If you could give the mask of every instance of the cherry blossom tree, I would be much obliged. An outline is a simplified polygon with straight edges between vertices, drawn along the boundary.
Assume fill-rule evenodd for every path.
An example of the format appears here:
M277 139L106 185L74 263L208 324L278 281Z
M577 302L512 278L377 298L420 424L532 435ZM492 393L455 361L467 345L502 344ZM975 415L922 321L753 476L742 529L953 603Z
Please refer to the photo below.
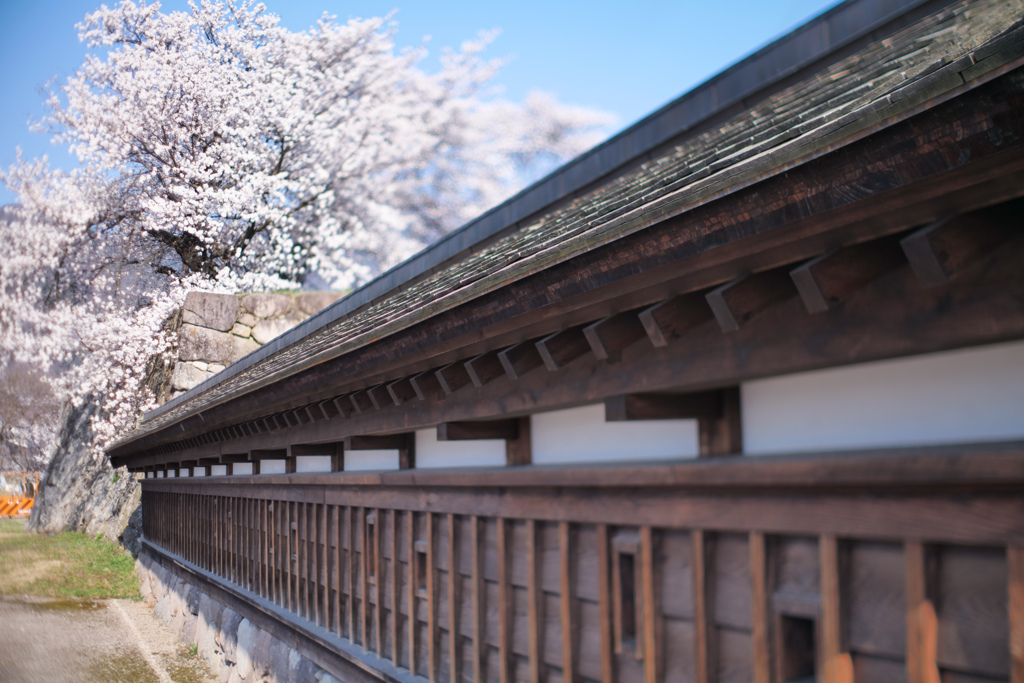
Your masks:
M143 387L152 359L172 349L176 339L162 327L190 289L242 291L321 284L334 289L358 285L513 193L525 183L597 142L612 121L602 112L562 104L537 92L519 104L495 97L491 83L501 63L480 56L494 35L485 34L441 55L439 71L431 74L419 66L426 50L396 51L387 19L355 19L342 23L326 15L309 31L288 31L261 5L245 0L205 0L182 12L162 13L158 3L126 1L89 13L78 27L91 52L77 72L48 99L49 116L39 125L78 156L79 167L67 172L48 168L45 160L21 160L0 177L20 198L0 222L0 365L16 360L56 369L62 391L74 401L98 400L97 449L124 432L153 398Z

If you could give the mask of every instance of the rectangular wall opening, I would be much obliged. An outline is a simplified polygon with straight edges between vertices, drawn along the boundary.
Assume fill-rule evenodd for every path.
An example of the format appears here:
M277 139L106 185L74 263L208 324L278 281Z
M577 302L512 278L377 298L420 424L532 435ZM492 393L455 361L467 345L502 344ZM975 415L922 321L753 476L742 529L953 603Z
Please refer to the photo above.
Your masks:
M816 622L811 619L783 615L780 619L780 642L781 646L780 661L783 683L814 683L816 679L816 647L815 640Z

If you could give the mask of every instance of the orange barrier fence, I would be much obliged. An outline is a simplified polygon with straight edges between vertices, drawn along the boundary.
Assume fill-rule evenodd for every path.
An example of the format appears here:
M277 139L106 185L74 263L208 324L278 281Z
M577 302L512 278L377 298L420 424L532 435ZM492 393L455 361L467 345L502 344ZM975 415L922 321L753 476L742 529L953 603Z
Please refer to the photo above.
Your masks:
M34 497L30 495L0 495L0 518L25 517L29 515L34 503ZM22 491L35 493L38 489L39 473L0 473L6 481L17 477L23 480Z

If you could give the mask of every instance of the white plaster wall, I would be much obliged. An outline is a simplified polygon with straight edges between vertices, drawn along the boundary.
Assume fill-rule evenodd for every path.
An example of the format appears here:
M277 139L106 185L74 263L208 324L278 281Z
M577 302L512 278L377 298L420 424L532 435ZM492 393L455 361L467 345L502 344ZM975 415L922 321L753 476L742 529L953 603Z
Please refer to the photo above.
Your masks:
M327 472L331 472L331 456L327 455L308 455L304 456L296 456L296 473Z
M399 469L399 451L396 449L370 450L344 451L344 471L391 470Z
M159 471L156 473L158 478L165 478L165 472L163 471Z
M1007 440L1024 438L1024 341L835 368L749 382L741 386L744 451L749 454Z
M198 467L194 468L192 476L199 477L203 477L207 476L207 469L204 465L203 467Z
M532 460L536 464L678 459L696 457L699 451L698 433L696 420L660 420L617 422L604 422L604 403L531 415L531 438Z
M179 470L179 476L182 477L189 477L191 476L190 471L188 468L183 468Z
M260 460L260 474L282 474L286 472L286 459L269 459L269 460ZM247 463L249 466L249 474L251 474L251 463ZM235 473L238 474L242 474L236 468ZM239 467L236 463L235 468Z
M506 462L506 446L504 440L438 441L436 428L416 431L416 468L425 468L504 466Z
M211 468L210 476L225 476L227 473L227 465L212 465Z
M232 471L234 475L251 475L253 472L253 462L246 462L244 463L234 463L232 466ZM282 460L277 462L283 463L285 461ZM263 461L264 463L273 461ZM263 466L261 463L261 472ZM281 470L283 473L283 464Z
M178 476L176 470L167 470L165 475L169 478L174 478Z

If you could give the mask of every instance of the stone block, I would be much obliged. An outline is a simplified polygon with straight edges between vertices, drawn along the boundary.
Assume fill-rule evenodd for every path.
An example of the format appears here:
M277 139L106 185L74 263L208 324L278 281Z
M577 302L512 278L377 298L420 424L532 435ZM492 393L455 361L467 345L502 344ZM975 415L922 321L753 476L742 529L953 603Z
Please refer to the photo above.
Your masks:
M178 361L175 366L172 376L171 382L173 390L186 391L198 385L208 377L208 373L196 367L190 363Z
M242 298L241 304L244 309L259 318L270 318L284 315L289 309L291 305L291 297L281 294L261 294L251 294ZM237 318L232 318L233 324Z
M300 321L293 318L276 318L278 319L264 320L259 322L252 330L252 337L261 345L266 343L279 336L299 323Z
M254 326L259 320L258 318L250 313L246 312L241 312L238 317L237 322L250 328Z
M179 359L183 361L190 361L197 360L228 365L244 356L257 348L258 344L249 339L243 339L230 334L191 325L183 325L179 334Z
M238 300L236 296L228 294L216 294L200 292L190 292L187 296L182 309L182 322L221 331L229 331L237 318L238 312Z
M296 307L303 313L310 315L317 313L326 308L343 296L343 294L338 292L304 292L296 297Z
M250 336L252 329L250 326L244 325L239 323L235 323L231 330L232 334L239 337L245 338Z
M208 372L212 375L214 375L224 370L226 366L222 364L217 363L209 364Z

